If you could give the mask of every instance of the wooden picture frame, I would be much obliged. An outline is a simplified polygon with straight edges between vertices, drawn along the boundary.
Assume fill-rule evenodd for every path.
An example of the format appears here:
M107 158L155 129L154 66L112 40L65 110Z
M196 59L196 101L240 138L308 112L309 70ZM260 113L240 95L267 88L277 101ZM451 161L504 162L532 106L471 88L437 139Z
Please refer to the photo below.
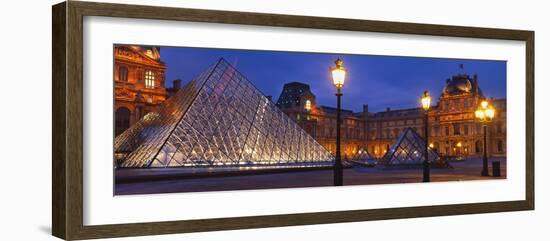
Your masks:
M179 233L302 225L392 219L512 211L534 210L534 38L534 31L451 26L363 20L221 11L146 6L68 1L53 6L52 22L53 28L52 51L53 108L52 187L52 232L54 236L68 240ZM525 53L526 61L526 157L525 200L466 204L374 209L308 213L194 220L88 226L83 224L83 68L83 16L99 16L218 23L339 30L457 37L524 41L526 45Z

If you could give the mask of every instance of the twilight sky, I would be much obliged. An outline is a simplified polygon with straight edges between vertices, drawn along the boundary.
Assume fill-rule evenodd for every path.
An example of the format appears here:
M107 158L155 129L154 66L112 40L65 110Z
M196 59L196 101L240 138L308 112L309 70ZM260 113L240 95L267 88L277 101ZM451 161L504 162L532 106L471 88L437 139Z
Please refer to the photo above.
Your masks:
M181 79L183 85L197 76L209 66L222 57L232 64L266 95L272 95L275 103L282 90L284 83L293 82L302 82L310 85L311 90L316 96L317 105L336 106L335 88L330 77L329 67L334 65L334 60L339 57L344 60L344 65L348 70L348 75L343 89L342 108L361 112L363 104L369 104L369 111L383 111L387 106L393 109L404 108L411 108L419 106L419 98L424 90L428 90L434 98L439 97L445 85L446 79L459 73L478 74L480 86L485 96L499 98L506 97L506 61L472 60L405 57L362 55L333 54L263 51L173 47L161 47L161 60L167 64L166 77L166 85L170 88L174 79ZM460 63L464 65L463 71L459 67Z

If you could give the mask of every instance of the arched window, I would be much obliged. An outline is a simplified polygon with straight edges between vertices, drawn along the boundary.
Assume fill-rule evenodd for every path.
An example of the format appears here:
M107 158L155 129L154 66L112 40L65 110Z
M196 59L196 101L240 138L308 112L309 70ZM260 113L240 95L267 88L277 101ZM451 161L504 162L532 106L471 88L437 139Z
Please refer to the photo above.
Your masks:
M118 80L121 81L128 81L128 68L125 66L123 65L119 67L118 76Z
M155 87L155 73L153 71L149 70L148 69L145 73L145 84L146 88L150 88L151 89Z
M117 136L129 128L130 124L130 110L124 107L121 107L116 110L115 117L115 136Z
M503 142L502 140L498 140L497 145L497 152L503 152Z

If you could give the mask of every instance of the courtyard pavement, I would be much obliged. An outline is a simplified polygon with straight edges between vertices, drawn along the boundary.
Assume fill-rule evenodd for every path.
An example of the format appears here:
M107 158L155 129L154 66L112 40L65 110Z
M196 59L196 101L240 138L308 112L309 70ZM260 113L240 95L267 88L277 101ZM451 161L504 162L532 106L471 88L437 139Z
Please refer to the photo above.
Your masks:
M163 180L147 180L119 183L115 184L115 195L143 194L185 192L219 191L234 190L310 187L333 186L333 170L310 170L301 172L277 173L264 173L255 175L249 174L245 175L205 177ZM344 169L344 185L360 185L406 183L416 183L422 181L422 169L404 169L386 170L369 167L356 167ZM484 177L480 175L482 167L482 159L474 158L459 162L451 162L453 168L445 169L431 169L431 182L480 180L489 179L506 179L506 158L489 158L489 173L492 174L491 161L501 161L501 177Z

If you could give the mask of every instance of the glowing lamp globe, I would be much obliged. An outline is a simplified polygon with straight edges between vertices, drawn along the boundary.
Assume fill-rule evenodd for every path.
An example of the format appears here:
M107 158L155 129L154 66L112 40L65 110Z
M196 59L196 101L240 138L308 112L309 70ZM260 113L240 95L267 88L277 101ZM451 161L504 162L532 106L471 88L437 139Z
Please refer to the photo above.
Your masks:
M430 107L431 103L431 96L430 96L428 91L424 91L424 93L421 99L422 106L425 111L428 111Z
M495 116L495 109L490 105L489 105L488 101L485 100L481 102L480 106L475 112L475 117L479 119L480 121L485 122L490 122Z
M495 115L495 111L492 107L488 107L485 111L485 116L490 120L492 120L493 119Z
M343 61L342 60L338 58L335 62L336 66L331 68L331 72L333 83L339 90L344 84L346 76L346 69L341 65L343 65Z

